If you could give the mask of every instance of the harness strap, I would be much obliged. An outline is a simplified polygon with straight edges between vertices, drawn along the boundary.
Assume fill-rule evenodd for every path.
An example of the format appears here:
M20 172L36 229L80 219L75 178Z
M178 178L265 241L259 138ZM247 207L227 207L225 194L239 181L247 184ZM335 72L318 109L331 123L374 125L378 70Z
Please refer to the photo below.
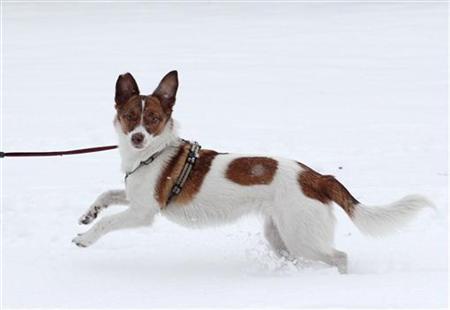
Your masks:
M202 147L196 142L192 142L185 164L173 187L172 188L167 201L166 206L171 202L171 200L181 192L194 166L199 156L199 152Z
M167 200L166 207L176 195L177 196L182 190L199 156L199 152L202 147L196 142L190 142L186 140L181 140L185 143L191 144L187 158L182 170L175 183L172 187ZM126 173L124 178L126 183L128 177L134 173L139 169L144 166L148 165L154 161L162 152L166 150L169 146L166 147L150 156L150 157L143 161L141 161L137 167L131 171Z

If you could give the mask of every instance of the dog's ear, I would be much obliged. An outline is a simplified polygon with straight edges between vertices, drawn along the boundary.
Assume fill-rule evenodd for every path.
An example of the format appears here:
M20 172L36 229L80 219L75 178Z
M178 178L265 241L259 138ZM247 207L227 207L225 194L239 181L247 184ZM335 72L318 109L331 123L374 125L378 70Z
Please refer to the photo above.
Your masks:
M161 81L156 89L152 94L157 97L161 101L163 105L170 109L172 108L175 102L177 89L178 89L178 74L175 70L166 74Z
M116 85L115 98L116 106L119 106L125 104L131 97L135 95L139 95L139 89L135 80L131 74L130 73L126 73L121 75L120 75L117 80Z

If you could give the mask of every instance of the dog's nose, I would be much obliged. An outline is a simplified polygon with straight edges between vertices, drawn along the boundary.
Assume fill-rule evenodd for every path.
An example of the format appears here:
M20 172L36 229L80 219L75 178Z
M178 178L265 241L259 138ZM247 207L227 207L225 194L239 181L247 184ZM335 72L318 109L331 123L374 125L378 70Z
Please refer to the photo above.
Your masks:
M132 135L131 139L133 143L133 144L138 145L139 145L143 142L144 138L144 135L141 133L136 133Z

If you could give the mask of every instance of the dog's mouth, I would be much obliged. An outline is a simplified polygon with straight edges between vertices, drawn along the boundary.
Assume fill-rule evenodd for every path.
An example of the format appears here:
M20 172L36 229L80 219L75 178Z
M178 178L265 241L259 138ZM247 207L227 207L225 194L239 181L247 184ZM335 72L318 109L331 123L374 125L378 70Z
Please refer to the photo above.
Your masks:
M136 144L132 143L132 146L136 149L140 150L144 148L144 145L142 144Z

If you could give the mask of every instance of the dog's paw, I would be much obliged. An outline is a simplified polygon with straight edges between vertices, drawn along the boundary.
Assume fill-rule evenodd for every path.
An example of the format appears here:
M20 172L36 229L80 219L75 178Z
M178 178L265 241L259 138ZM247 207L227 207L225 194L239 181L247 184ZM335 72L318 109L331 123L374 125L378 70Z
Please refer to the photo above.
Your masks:
M96 219L97 215L98 214L93 212L89 212L83 215L79 218L78 223L81 225L87 225L91 223Z
M92 223L97 217L101 210L105 208L107 206L96 202L91 206L85 214L81 216L78 222L80 225L82 224L86 225Z
M79 247L83 247L84 248L90 246L93 242L86 237L85 234L78 234L73 240L72 238L72 242Z

